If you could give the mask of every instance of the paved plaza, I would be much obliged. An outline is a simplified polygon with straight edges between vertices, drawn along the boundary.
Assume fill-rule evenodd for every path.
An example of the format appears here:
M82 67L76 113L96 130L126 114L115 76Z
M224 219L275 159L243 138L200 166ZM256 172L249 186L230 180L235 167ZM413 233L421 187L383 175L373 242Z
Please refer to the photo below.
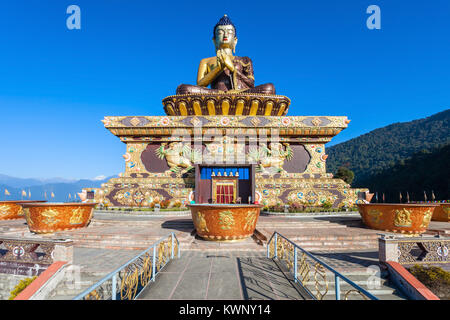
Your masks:
M277 300L281 299L298 300L302 298L285 276L272 260L267 259L262 255L258 253L232 251L225 254L213 252L184 251L179 259L173 260L157 277L156 281L152 283L140 294L139 299L182 299L241 300Z

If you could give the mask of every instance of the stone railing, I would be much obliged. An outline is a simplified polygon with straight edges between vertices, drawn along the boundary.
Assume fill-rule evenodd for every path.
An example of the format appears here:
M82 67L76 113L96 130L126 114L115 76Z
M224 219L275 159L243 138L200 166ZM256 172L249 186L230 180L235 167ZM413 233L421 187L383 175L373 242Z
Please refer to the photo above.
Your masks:
M73 261L73 240L34 239L30 238L0 237L0 273L19 275L33 276L38 275L48 268L54 261L64 261L70 263Z
M396 262L402 265L427 264L441 264L450 263L449 255L450 241L450 237L436 236L404 237L399 237L382 235L379 239L379 261L383 263L390 261Z

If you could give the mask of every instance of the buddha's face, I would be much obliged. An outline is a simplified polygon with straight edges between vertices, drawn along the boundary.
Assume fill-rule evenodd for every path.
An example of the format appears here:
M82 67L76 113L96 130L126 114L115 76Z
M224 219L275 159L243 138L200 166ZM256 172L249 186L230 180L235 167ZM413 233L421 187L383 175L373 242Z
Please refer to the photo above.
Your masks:
M229 48L233 50L234 50L235 47L237 42L237 39L235 35L235 30L233 26L231 25L220 25L216 27L215 32L215 36L213 40L214 44L215 44L216 50L224 48Z

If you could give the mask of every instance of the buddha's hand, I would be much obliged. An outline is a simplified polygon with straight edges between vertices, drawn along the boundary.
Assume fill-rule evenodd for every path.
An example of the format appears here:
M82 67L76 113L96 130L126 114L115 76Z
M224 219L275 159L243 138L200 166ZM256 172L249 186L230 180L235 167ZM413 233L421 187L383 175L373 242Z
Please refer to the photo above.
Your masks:
M219 68L217 69L223 70L224 68L225 67L223 62L219 56L219 54L217 54L216 61L216 66L213 67L215 68Z
M235 72L235 68L232 60L232 56L228 55L225 51L221 49L222 50L218 50L217 54L218 58L221 64L228 68L231 72Z

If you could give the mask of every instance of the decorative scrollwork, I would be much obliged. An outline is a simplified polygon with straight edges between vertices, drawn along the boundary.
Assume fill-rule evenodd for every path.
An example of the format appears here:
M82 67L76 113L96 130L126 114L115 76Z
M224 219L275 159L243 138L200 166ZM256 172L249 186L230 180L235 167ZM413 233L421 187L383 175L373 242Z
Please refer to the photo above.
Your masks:
M275 245L275 241L271 241L269 244L269 258L273 258L274 257Z
M285 249L284 246L284 241L283 241L280 239L279 238L276 244L277 248L277 257L279 260L283 260L284 258Z
M117 273L113 275L108 275L109 278L100 280L99 284L92 287L90 292L75 299L94 300L102 300L119 298L122 300L132 300L136 298L137 293L147 286L150 281L153 280L156 273L162 269L172 257L172 248L178 255L179 245L176 235L173 234L148 249L131 261Z
M292 271L294 267L294 253L295 249L293 245L290 243L286 243L286 252L285 261L289 271Z
M173 242L174 244L174 248L173 250L174 254L178 255L178 249L179 251L178 244L178 243L176 239L175 238Z
M348 296L352 293L357 293L365 299L363 300L370 300L360 291L355 289L351 289L346 292L344 296L344 300L348 300Z
M141 275L140 276L140 282L142 287L146 286L150 280L152 276L152 257L151 255L147 253L143 259Z
M161 242L158 247L158 252L157 267L157 271L159 271L164 264L165 254L165 247L164 242Z
M301 282L303 286L310 280L310 270L311 270L306 258L307 258L306 254L304 253L303 253L301 258L297 263L297 277L300 278L300 282Z
M325 295L327 294L328 290L328 284L326 270L321 264L317 262L314 267L315 267L315 271L314 275L316 292L316 297L318 300L322 300ZM319 278L318 280L319 275L321 277L324 283L325 284L321 284ZM325 287L325 291L322 294L321 290Z
M410 252L413 248L415 245L415 243L411 243L406 242L402 243L399 243L398 246L399 255L398 259L399 263L414 263L416 259L412 256Z
M99 290L93 290L84 297L85 300L102 300L102 298L98 291Z
M139 268L134 264L128 265L125 269L124 275L121 282L120 291L121 300L132 300L136 296L137 290L139 283Z

